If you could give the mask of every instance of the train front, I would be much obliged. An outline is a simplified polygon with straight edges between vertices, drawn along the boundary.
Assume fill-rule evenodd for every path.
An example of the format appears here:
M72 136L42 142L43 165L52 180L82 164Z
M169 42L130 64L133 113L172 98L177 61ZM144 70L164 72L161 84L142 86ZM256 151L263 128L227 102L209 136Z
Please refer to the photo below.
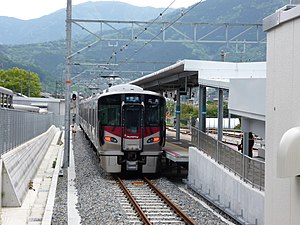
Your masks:
M139 171L143 173L154 173L159 172L162 150L165 140L165 99L160 95L153 92L144 92L142 93L127 93L104 96L99 99L99 123L100 157L101 165L107 172L116 173L123 171Z

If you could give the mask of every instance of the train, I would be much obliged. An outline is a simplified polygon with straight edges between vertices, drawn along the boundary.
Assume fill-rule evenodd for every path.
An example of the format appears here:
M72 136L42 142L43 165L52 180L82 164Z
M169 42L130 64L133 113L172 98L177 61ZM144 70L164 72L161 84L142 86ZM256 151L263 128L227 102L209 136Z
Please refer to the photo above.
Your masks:
M80 101L78 113L80 127L91 142L100 160L100 165L107 173L119 173L127 171L137 171L143 173L159 173L162 154L162 149L165 143L166 135L166 125L165 121L166 109L166 100L161 94L145 90L138 86L130 84L119 84L108 88L100 94L90 98Z

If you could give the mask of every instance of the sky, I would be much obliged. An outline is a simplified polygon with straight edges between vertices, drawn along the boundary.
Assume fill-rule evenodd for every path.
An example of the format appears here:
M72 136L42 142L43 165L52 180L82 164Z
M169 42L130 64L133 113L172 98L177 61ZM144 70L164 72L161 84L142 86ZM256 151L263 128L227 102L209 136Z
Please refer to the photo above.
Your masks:
M7 16L25 20L31 19L38 18L45 15L51 14L51 13L63 8L66 8L67 0L2 0L2 3L0 3L0 16ZM141 0L117 0L119 1L128 3L133 5L142 6L148 6L165 8L171 4L174 1L171 7L174 8L187 7L201 0ZM82 3L90 1L100 1L98 0L72 0L72 5L76 5ZM116 0L110 0L113 1L118 1Z

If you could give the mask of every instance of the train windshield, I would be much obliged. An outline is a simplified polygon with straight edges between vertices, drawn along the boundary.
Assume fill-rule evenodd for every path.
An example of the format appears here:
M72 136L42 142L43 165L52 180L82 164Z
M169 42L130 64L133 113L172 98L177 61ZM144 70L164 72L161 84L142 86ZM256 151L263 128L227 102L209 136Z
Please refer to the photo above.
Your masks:
M99 99L99 109L98 109L100 121L100 125L105 126L120 126L121 122L121 95L112 95L110 96L106 96Z
M165 113L165 108L164 99L160 97L156 96L145 95L145 120L145 126L148 127L157 127L161 125L162 121L164 121Z
M126 106L124 113L124 125L126 130L126 134L138 134L140 125L141 111L141 107Z

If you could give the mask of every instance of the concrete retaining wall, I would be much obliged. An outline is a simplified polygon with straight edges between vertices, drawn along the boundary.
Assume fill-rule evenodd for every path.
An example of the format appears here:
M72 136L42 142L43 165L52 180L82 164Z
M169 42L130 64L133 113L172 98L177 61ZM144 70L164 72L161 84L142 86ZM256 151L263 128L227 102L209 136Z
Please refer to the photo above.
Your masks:
M2 171L1 175L2 185L1 200L2 206L13 207L21 206L24 199L29 188L29 183L33 178L37 171L54 136L58 129L53 126L51 126L48 131L23 144L3 155L2 156Z
M221 165L217 163L195 147L189 147L189 166L188 183L192 188L211 201L216 205L234 217L239 221L243 223L260 225L264 223L264 192L254 189Z

